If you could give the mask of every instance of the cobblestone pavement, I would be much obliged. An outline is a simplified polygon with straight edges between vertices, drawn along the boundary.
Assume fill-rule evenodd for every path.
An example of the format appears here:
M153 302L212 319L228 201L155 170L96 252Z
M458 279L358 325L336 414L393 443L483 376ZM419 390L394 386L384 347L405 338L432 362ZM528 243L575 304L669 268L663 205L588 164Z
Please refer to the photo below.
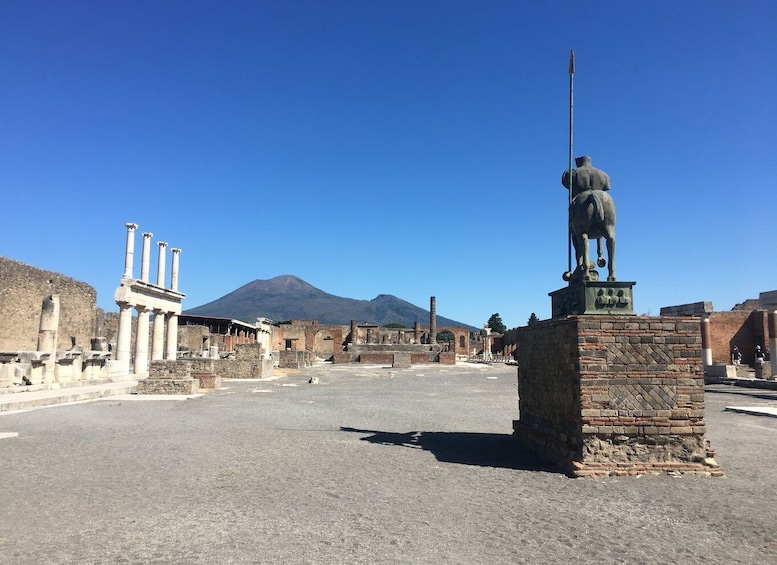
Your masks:
M330 365L301 371L272 382L228 381L224 388L191 400L132 401L120 398L0 416L0 564L168 563L389 564L623 563L777 563L777 419L724 412L726 405L777 405L777 392L707 387L708 436L727 475L724 479L656 477L591 479L569 479L521 449L509 434L517 413L516 368L500 366L413 367L409 370ZM319 384L307 384L311 375L320 378Z

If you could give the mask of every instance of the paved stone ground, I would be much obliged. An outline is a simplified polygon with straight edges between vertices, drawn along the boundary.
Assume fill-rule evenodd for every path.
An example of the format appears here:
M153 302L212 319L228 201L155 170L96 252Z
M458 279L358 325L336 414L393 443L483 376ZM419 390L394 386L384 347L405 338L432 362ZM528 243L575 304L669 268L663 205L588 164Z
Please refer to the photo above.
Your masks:
M224 388L195 399L142 401L119 398L0 416L0 564L177 563L379 564L630 563L777 563L777 419L723 411L726 405L777 406L777 392L708 387L708 435L728 476L722 479L665 477L570 479L520 449L509 433L518 408L514 367L465 365L453 367L414 367L410 370L332 366L314 368L271 382L229 381ZM315 374L320 384L306 383Z

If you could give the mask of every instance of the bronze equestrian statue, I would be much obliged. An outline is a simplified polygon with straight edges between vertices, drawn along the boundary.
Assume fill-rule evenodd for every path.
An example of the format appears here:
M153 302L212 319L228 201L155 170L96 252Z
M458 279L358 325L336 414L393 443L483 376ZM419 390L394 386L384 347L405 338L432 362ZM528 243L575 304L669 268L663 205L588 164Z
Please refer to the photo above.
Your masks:
M596 239L598 259L597 263L599 267L608 266L608 281L615 281L615 207L612 199L606 191L610 191L610 179L606 173L592 166L590 156L583 156L575 159L577 168L571 170L571 183L569 170L564 172L561 185L572 191L569 209L569 228L576 255L576 270L564 274L564 279L573 282L598 280L598 273L589 261L589 239ZM601 241L602 237L606 241L608 261L604 260Z

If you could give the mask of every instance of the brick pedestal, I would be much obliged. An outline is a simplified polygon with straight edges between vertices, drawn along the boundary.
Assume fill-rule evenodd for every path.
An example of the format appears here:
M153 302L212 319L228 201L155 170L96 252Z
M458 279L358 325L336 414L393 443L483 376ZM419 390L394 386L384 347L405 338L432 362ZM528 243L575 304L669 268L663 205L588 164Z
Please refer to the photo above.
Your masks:
M690 317L655 317L583 315L541 322L518 330L519 394L519 419L513 424L515 436L543 454L559 462L574 476L659 474L670 472L698 475L723 475L704 439L704 380L701 362L701 340L698 319Z

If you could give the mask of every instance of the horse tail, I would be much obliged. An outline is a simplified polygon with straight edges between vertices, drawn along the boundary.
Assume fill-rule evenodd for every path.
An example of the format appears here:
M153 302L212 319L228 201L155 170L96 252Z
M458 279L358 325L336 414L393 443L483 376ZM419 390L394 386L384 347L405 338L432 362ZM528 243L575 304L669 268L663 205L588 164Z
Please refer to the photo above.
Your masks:
M598 222L602 223L604 222L605 214L604 207L599 194L597 194L598 190L591 190L590 199L594 209L594 213L593 216Z

